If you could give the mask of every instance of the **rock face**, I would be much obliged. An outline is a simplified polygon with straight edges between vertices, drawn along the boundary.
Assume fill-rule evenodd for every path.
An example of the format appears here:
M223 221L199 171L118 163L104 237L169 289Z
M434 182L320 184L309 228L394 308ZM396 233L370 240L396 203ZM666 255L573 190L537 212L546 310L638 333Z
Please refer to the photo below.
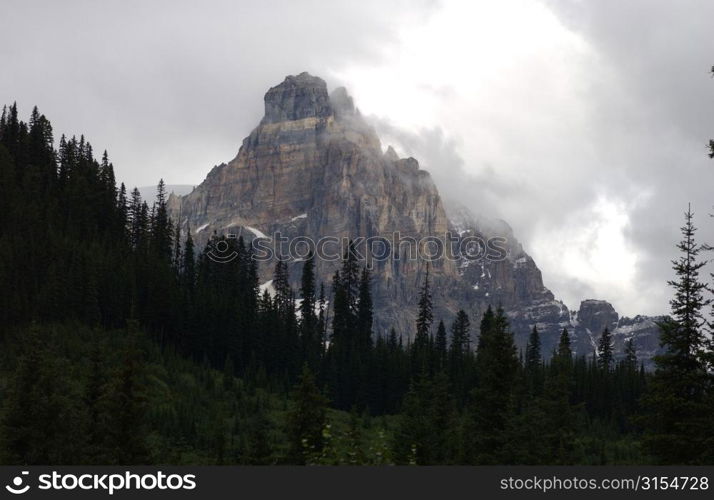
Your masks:
M544 353L553 350L563 327L570 327L577 348L591 347L591 337L581 338L586 331L599 333L600 325L617 323L617 313L601 306L605 302L589 301L575 319L543 284L541 273L531 257L526 254L505 222L476 218L463 209L450 207L448 213L428 172L421 170L415 158L400 158L390 146L385 153L375 131L362 118L344 87L329 94L324 80L305 73L287 78L265 94L265 116L243 143L235 159L212 168L203 183L185 196L170 196L169 203L172 215L202 246L213 233L240 234L247 240L279 234L289 240L306 237L316 242L327 237L340 239L385 238L390 257L373 261L373 289L375 308L375 330L379 335L393 326L403 335L413 335L418 290L427 269L426 260L409 258L414 247L397 243L438 238L453 258L441 258L428 264L433 286L434 317L449 323L461 307L469 313L475 326L486 307L502 305L511 319L517 344L522 348L534 323L542 330ZM498 259L474 258L463 252L463 243L471 238L485 242L502 237L503 255ZM317 276L328 288L339 258L317 260ZM300 278L301 258L293 258L290 267L292 279L296 285ZM262 282L270 281L274 262L262 262L260 268ZM337 245L330 251L337 256L342 254ZM362 254L375 256L366 246Z
M616 328L619 318L618 314L610 303L602 300L591 300L582 301L577 316L577 321L580 327L584 328L588 331L597 333L601 332L606 328L613 330Z
M283 83L270 89L265 96L265 115L261 123L263 125L300 120L308 118L327 118L333 115L333 109L324 83L321 79L313 77L306 73L295 76L288 76Z
M327 237L340 239L382 237L392 240L394 233L417 240L429 236L447 234L449 223L438 192L429 174L421 169L414 158L398 159L393 152L384 154L375 131L365 123L344 89L338 89L330 96L323 80L305 73L285 78L284 82L268 91L265 97L265 116L259 125L244 141L237 156L230 162L213 168L203 183L187 196L170 198L173 213L200 244L205 243L213 232L240 234L249 240L257 236L279 234L288 238L307 237L314 241ZM413 311L404 305L415 303L418 286L426 269L426 262L403 258L376 262L374 272L374 300L381 305L376 315L377 330L393 325L407 334L413 323ZM453 261L439 261L430 266L439 293L447 294L459 276ZM318 259L318 278L328 285L339 263ZM263 281L271 279L273 262L260 266ZM292 265L291 275L297 285L301 266L299 262ZM331 247L339 258L343 251Z
M659 329L656 322L662 319L661 317L654 318L643 316L637 316L633 318L620 317L611 304L602 300L586 300L581 303L579 310L572 315L572 324L577 342L576 350L583 354L595 352L604 329L608 328L612 334L615 350L617 357L622 356L627 341L633 340L639 359L643 361L648 368L652 367L652 357L659 352Z

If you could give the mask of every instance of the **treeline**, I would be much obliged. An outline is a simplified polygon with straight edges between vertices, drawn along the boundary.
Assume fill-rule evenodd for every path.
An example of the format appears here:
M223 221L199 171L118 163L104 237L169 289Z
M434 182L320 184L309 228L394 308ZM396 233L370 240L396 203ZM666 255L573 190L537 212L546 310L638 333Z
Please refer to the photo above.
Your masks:
M517 352L504 311L489 309L480 320L478 343L471 345L471 320L463 310L448 324L433 317L428 267L423 279L413 340L395 333L374 336L370 275L349 249L329 286L316 282L313 257L304 262L299 290L291 289L286 263L277 262L271 289L260 290L256 262L244 241L215 234L206 249L195 250L190 229L184 233L169 219L164 181L159 182L157 199L149 207L136 188L129 194L123 184L118 187L106 151L98 161L85 138L61 138L56 151L50 122L35 109L28 124L19 120L16 105L4 109L0 125L0 321L7 354L3 357L0 437L6 463L146 463L151 461L214 463L414 463L418 464L577 463L627 463L703 459L704 450L672 456L660 432L686 432L676 425L651 434L663 423L656 408L643 412L642 394L655 401L670 389L659 370L654 385L638 363L631 343L625 360L614 362L610 332L602 333L597 357L573 357L568 331L564 330L557 350L546 363L535 327L524 353ZM707 384L697 387L703 406L710 403L710 381L705 362L689 367ZM676 315L668 328L675 345L683 319ZM217 260L210 249L220 244L231 259ZM200 380L188 389L185 379Z

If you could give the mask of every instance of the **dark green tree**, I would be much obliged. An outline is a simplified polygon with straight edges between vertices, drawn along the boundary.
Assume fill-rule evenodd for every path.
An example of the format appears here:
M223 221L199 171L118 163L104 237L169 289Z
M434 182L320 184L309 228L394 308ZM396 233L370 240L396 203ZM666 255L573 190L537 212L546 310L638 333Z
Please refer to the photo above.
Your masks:
M531 394L538 394L542 391L543 379L543 363L541 351L541 344L540 335L535 324L531 331L526 348L524 366L527 384Z
M500 464L504 459L502 453L507 442L515 413L514 402L515 384L519 363L514 342L505 313L500 307L495 314L489 308L482 321L476 360L478 382L476 388L472 391L463 441L465 445L464 461L473 464Z
M448 355L448 346L446 330L443 320L440 320L437 328L437 332L435 338L434 350L435 352L435 359L434 366L439 371L443 371L447 369Z
M411 389L405 396L398 429L395 436L395 458L399 464L436 465L453 463L456 456L456 431L457 427L455 405L448 387L448 379L445 373L438 373L434 378L422 377L413 382Z
M614 347L613 344L612 335L607 326L603 331L599 340L597 352L598 358L598 364L603 371L608 372L613 368L614 359L613 354Z
M712 443L714 439L714 429L711 424L711 408L708 402L711 391L711 380L707 372L705 353L707 342L704 331L705 323L702 310L711 302L703 296L708 286L699 279L699 271L707 262L698 258L702 247L695 241L696 228L693 223L693 214L690 207L685 214L685 222L681 229L682 239L677 246L681 256L672 262L676 278L667 283L674 291L674 296L670 301L672 316L660 323L660 344L665 353L655 357L656 370L644 403L647 409L644 444L649 453L661 464L690 464L703 463L712 453Z
M433 309L429 278L429 268L427 263L423 284L420 291L416 325L416 332L412 348L413 368L413 372L417 374L428 373L430 366L430 353L431 349L430 342L431 330L433 319Z
M327 422L326 417L327 400L318 389L313 374L305 364L298 383L292 392L292 407L288 415L286 429L289 442L289 457L290 463L299 464L304 464L321 452L324 444L323 437L323 430Z

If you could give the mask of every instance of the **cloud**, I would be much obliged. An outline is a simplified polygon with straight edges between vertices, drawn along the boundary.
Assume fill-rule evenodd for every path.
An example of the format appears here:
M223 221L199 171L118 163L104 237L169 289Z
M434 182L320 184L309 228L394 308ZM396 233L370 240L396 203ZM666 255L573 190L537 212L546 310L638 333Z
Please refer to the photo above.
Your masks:
M17 100L26 115L35 103L53 122L56 132L85 133L97 149L108 148L119 178L131 185L151 185L161 177L171 184L198 184L214 164L230 160L263 113L263 93L288 75L307 70L326 79L330 87L346 85L362 112L372 118L386 143L393 143L430 170L445 196L465 202L480 213L505 219L542 269L546 284L572 308L583 298L610 299L622 314L666 312L667 288L683 209L692 201L703 241L714 242L714 222L705 215L713 209L714 163L706 157L706 143L714 134L714 83L707 73L714 62L714 42L708 22L714 17L714 4L692 0L578 1L574 0L426 1L242 2L220 0L199 5L194 2L69 2L57 3L4 2L3 13L11 20L0 33L0 88L6 99Z
M306 71L325 76L330 68L348 61L355 63L378 60L380 47L393 37L393 24L429 13L429 3L366 1L357 3L348 0L291 2L278 0L255 2L219 0L201 3L185 1L117 1L98 2L76 1L64 2L3 2L3 16L9 20L0 32L0 86L4 99L16 100L26 115L35 104L52 120L56 133L86 133L96 149L108 148L119 178L131 185L152 185L161 177L172 183L199 183L213 165L233 159L241 142L262 117L264 92L288 75Z
M502 2L448 2L421 24L402 27L381 63L354 64L336 76L350 83L357 103L373 117L383 135L398 144L431 171L440 189L482 213L506 219L543 271L546 283L573 308L579 300L594 297L611 300L622 314L658 314L668 311L666 281L671 278L670 259L674 257L682 211L690 200L697 211L702 240L714 241L714 225L705 215L712 203L708 188L714 183L714 167L706 157L705 140L714 133L714 83L707 75L714 42L703 19L712 17L714 7L688 1L673 7L669 2L587 2L567 1L540 3L511 0Z

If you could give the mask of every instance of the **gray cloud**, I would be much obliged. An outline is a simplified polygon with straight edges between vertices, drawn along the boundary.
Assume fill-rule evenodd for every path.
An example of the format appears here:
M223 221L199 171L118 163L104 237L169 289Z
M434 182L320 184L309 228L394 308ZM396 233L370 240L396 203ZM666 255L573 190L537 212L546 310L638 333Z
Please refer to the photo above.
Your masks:
M600 149L598 156L616 181L610 188L624 194L648 187L653 192L650 201L634 209L630 214L632 222L628 237L640 253L639 279L643 296L661 287L672 274L668 261L677 255L674 247L687 203L691 202L696 212L696 222L700 229L700 239L714 242L714 222L706 216L714 202L711 188L714 184L714 163L706 157L706 143L714 133L714 82L708 73L714 62L714 43L710 21L714 16L714 4L689 0L676 3L640 0L624 2L608 0L593 2L575 2L571 0L556 0L551 3L565 23L585 37L610 63L618 76L618 86L594 95L600 105L592 131ZM665 308L666 296L651 306Z
M398 2L303 1L269 0L259 2L223 1L131 1L3 2L4 27L0 32L0 87L4 100L16 100L26 115L35 103L52 121L57 133L86 133L96 148L108 148L120 179L132 185L152 185L162 176L173 183L199 183L211 166L234 157L242 140L262 117L262 98L267 88L280 82L286 75L307 71L322 75L345 61L370 61L379 58L379 48L393 36L393 23L406 15L406 3ZM427 3L413 5L419 13L429 12Z

